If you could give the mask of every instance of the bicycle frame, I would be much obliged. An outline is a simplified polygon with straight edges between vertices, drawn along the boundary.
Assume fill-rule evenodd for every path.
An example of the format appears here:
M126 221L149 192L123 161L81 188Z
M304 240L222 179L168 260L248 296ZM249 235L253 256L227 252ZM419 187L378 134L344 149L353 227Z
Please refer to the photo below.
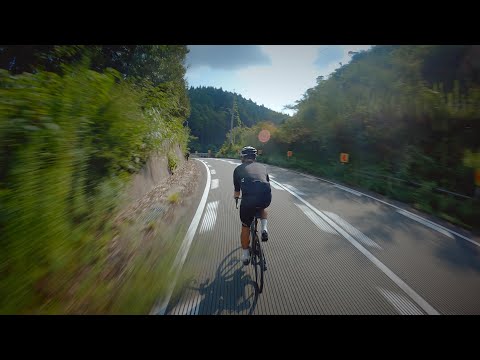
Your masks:
M258 223L258 219L260 219L260 215L259 211L260 211L258 208L257 210L251 225L250 227L252 239L252 243L254 239L254 237L257 233L258 229L257 230Z
M250 249L251 263L254 267L255 271L255 281L257 285L258 292L262 294L263 288L264 276L264 272L266 269L266 265L264 256L263 251L261 247L261 243L257 233L258 229L258 219L260 219L260 213L261 209L257 208L255 214L254 218L250 226ZM235 198L236 202L236 206L238 210L238 200L242 198ZM256 272L260 268L259 274ZM258 280L257 275L260 275Z

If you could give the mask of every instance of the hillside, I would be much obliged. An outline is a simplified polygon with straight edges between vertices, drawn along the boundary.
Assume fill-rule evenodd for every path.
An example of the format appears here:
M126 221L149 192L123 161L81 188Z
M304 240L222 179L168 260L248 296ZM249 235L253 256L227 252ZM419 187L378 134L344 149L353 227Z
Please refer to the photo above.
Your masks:
M226 139L226 135L230 131L231 121L231 112L235 96L238 111L236 111L241 122L242 126L250 127L262 121L270 121L279 124L290 117L288 115L276 112L245 98L238 94L211 87L191 87L188 92L190 100L191 112L188 122L192 135L198 138L190 143L190 147L191 151L205 152L209 149L215 152L218 150ZM238 125L238 118L235 119L234 127Z
M381 193L401 201L411 203L420 209L468 227L478 222L479 206L471 197L480 193L474 182L474 168L480 168L480 143L478 135L480 131L480 46L473 45L381 45L354 55L351 62L337 69L327 77L318 77L316 86L308 90L296 104L296 114L284 123L269 129L272 135L268 144L260 144L256 137L261 128L257 126L242 130L240 143L248 142L263 149L263 160L283 166L290 166ZM349 153L350 162L344 165L340 163L340 153ZM236 152L226 142L221 153ZM287 161L286 156L287 150L293 151L293 157ZM439 188L459 195L446 196Z

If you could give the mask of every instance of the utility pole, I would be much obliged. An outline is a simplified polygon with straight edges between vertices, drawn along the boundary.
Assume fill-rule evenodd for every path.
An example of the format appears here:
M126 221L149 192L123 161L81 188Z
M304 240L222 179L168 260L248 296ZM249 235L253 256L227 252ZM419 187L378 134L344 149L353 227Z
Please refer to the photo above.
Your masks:
M234 114L232 109L231 114L231 135L232 135L231 137L232 145L234 144L233 135L233 122Z
M232 107L231 114L231 139L232 147L234 144L233 125L234 114L235 104L235 94L234 94ZM234 91L235 93L235 88Z

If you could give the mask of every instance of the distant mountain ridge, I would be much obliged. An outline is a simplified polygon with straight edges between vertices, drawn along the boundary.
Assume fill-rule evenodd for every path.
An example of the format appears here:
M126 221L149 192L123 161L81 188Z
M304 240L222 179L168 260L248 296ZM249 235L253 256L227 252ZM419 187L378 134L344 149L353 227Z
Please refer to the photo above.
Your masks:
M197 151L202 152L207 151L209 147L214 151L218 150L224 142L231 126L231 112L235 98L241 123L245 126L250 127L255 124L262 121L270 121L277 124L281 123L290 117L288 114L283 114L272 110L262 105L259 105L250 99L248 100L239 94L226 91L221 88L209 87L191 87L188 92L191 106L191 113L188 119L188 125L192 131L192 135L198 138L190 143L191 151ZM236 118L233 126L237 125Z

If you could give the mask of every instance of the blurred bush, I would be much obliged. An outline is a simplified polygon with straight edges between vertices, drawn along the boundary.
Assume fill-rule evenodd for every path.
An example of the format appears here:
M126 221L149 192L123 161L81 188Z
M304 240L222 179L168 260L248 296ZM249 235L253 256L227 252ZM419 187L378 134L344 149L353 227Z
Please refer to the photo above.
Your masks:
M67 292L77 272L84 266L94 264L105 256L106 246L111 237L109 225L114 209L124 200L121 196L131 174L139 170L153 151L168 150L174 143L186 148L188 133L182 125L183 120L178 113L178 93L170 82L155 87L146 81L140 84L124 81L119 72L108 68L101 73L79 66L64 66L62 74L40 71L13 76L5 70L0 71L0 313L43 313L46 308L55 309L59 295Z

